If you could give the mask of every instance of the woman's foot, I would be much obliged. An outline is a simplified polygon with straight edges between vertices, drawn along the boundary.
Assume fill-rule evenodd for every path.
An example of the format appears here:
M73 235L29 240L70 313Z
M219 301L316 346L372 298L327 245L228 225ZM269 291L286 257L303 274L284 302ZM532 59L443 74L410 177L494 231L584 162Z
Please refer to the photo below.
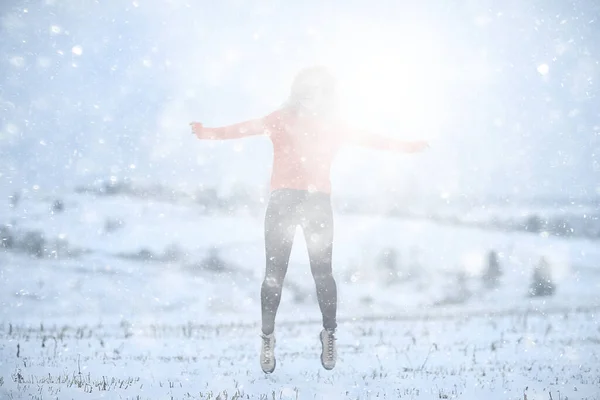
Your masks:
M326 370L330 370L334 368L336 363L337 355L335 332L335 330L329 330L323 329L319 336L322 346L321 361L322 365Z
M276 366L275 354L274 353L276 339L275 341L274 331L270 335L262 334L261 333L262 343L260 359L261 369L266 373L272 373Z

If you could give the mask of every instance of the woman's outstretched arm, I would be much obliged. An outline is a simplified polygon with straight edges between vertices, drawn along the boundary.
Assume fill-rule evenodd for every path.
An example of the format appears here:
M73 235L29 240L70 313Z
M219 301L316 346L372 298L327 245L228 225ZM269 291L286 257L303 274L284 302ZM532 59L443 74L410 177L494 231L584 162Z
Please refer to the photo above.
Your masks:
M343 133L346 135L346 141L350 144L357 145L362 147L406 153L413 153L425 151L429 146L429 142L423 140L417 141L408 141L381 135L369 133L370 132L349 128L351 129L345 129Z
M268 130L267 122L266 118L260 118L226 126L212 128L204 127L202 123L196 122L191 122L190 124L192 131L199 139L214 140L236 139L251 136L267 134Z

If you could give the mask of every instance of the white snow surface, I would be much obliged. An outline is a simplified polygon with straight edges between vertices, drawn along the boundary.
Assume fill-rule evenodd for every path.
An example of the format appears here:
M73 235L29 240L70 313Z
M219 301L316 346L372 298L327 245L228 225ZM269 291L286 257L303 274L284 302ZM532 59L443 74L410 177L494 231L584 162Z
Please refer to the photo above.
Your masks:
M13 207L0 207L0 224L7 223L15 233L40 230L47 239L83 251L66 257L58 245L48 244L45 258L34 258L20 251L0 250L0 398L112 399L199 398L313 399L438 398L485 399L600 399L600 247L597 241L442 225L430 221L335 214L334 274L338 284L338 364L332 372L323 370L319 362L320 315L301 231L293 249L276 326L278 367L272 375L263 374L258 363L260 307L260 284L264 273L263 214L239 213L228 216L207 215L189 199L170 202L128 197L63 194L64 212L50 212L54 197L28 196ZM527 297L534 264L543 256L549 260L557 289L554 297ZM488 250L498 251L503 274L496 289L486 289L481 281ZM390 247L399 253L398 271L390 272L377 262L379 252ZM226 266L218 271L203 267L202 261L210 247L216 247ZM145 261L128 257L145 249L154 254L154 259ZM122 221L122 226L107 231L108 220ZM178 256L162 260L165 250Z

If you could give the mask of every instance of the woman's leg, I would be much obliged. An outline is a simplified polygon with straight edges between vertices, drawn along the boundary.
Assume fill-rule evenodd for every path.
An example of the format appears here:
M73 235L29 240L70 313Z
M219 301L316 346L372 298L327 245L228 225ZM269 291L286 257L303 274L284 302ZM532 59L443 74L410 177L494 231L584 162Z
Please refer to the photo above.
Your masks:
M298 202L298 197L296 193L286 190L278 190L271 194L265 217L265 237L266 271L261 290L262 322L262 332L267 335L273 332L276 314L280 303L283 283L286 274L296 228L298 224L296 209Z
M337 288L332 272L333 226L333 219L330 196L323 193L313 193L303 205L302 216L302 224L309 255L311 270L316 286L317 297L323 319L323 327L329 331L334 331L337 326L336 320L337 302Z

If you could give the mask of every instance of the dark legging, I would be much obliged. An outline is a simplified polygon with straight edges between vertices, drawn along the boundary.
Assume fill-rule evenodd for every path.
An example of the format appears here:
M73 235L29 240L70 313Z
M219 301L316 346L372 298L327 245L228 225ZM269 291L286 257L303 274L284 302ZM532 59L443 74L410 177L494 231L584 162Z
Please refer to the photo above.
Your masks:
M311 270L316 286L317 297L323 319L323 325L325 329L333 330L337 327L336 320L337 288L332 272L333 218L329 194L288 189L279 189L272 192L266 212L265 225L266 274L261 289L262 319L262 331L266 334L273 332L276 314L280 303L283 283L287 270L295 233L298 225L302 227L307 246Z

